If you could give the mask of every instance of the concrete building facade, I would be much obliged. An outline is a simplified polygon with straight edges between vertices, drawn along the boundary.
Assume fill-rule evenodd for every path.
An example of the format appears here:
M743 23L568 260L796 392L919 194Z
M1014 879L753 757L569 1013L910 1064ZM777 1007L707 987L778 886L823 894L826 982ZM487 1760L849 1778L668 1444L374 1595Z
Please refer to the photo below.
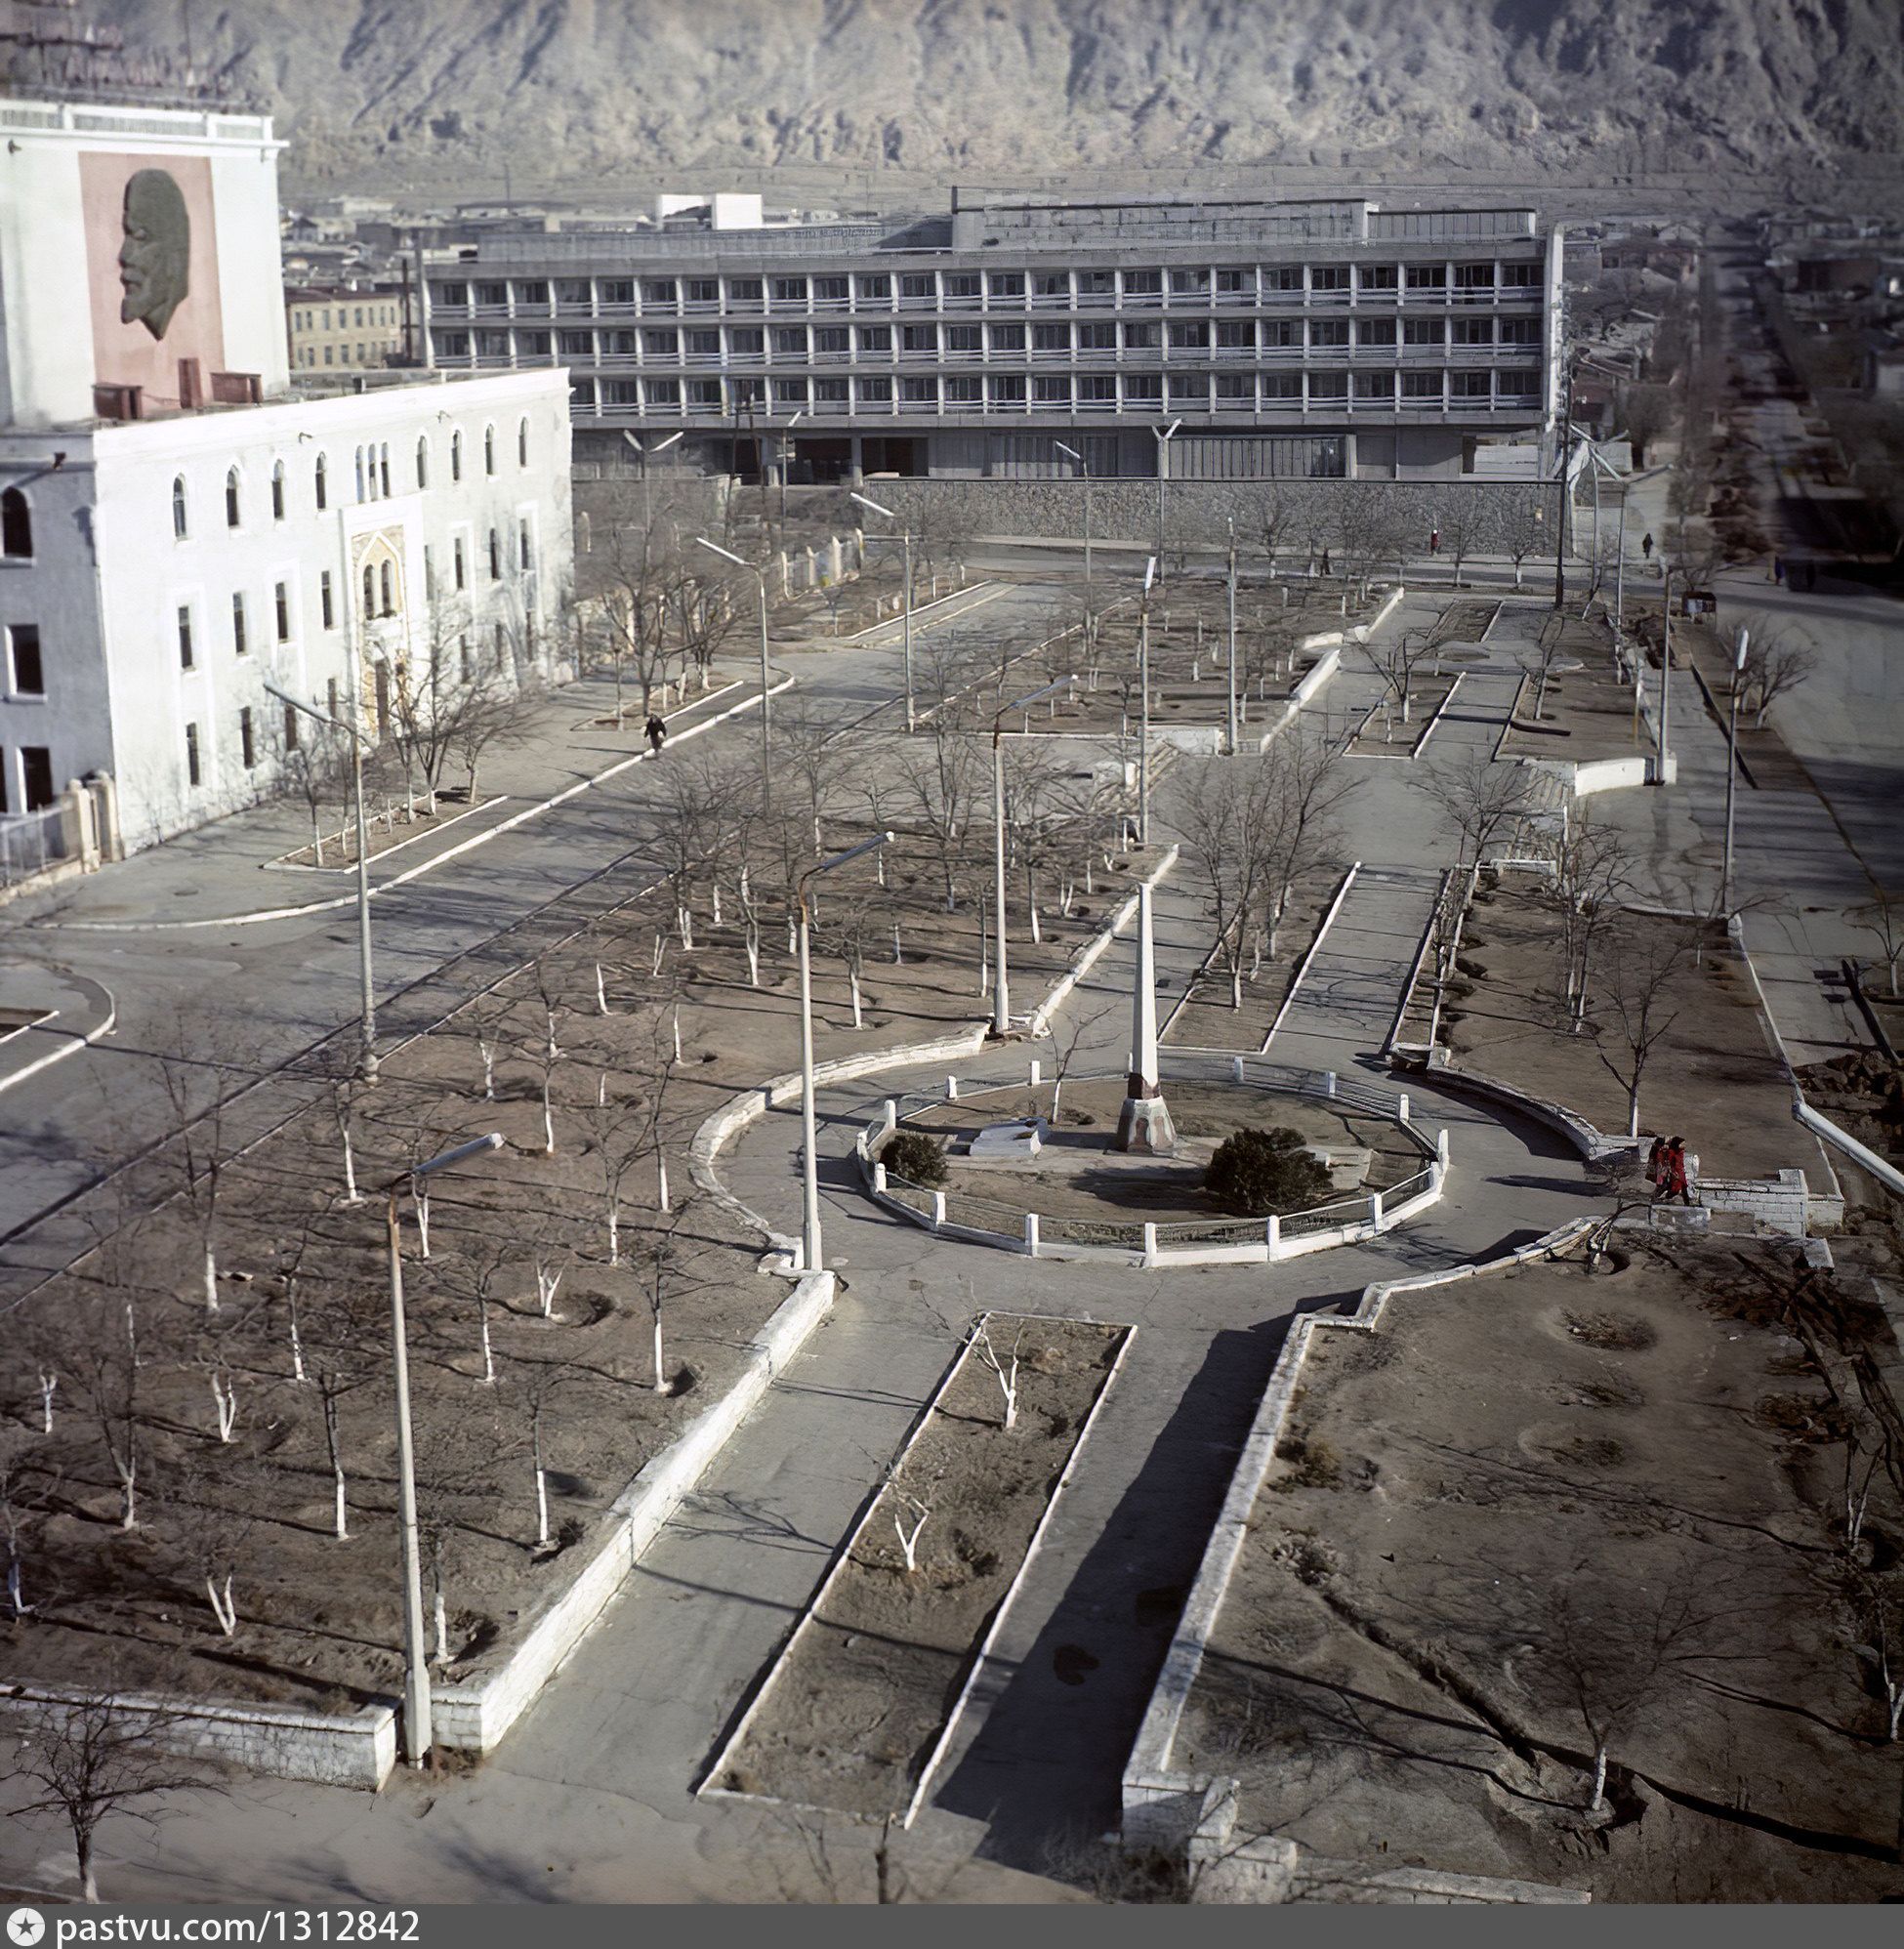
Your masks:
M290 369L302 378L327 371L380 369L402 359L405 347L405 294L397 284L290 286L285 293L285 313Z
M279 790L317 727L271 697L266 683L338 710L380 736L400 697L444 696L549 673L570 584L570 438L565 383L556 371L520 371L295 397L287 382L282 293L275 272L277 147L266 117L0 103L5 168L33 193L0 198L0 288L6 414L0 432L0 820L43 812L75 779L110 779L122 846L146 845Z
M1528 209L1386 211L1367 201L1090 204L970 198L955 192L951 215L902 223L498 233L423 259L419 276L431 362L452 372L535 364L567 367L579 459L633 436L685 435L673 460L712 471L823 479L881 474L928 477L1135 477L1430 479L1469 471L1477 442L1552 434L1557 416L1562 233Z

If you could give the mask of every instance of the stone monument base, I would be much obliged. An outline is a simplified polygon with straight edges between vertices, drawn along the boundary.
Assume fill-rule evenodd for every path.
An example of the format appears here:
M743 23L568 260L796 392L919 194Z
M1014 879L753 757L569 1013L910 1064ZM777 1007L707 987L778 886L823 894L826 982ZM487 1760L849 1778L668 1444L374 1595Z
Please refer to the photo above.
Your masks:
M1174 1126L1163 1097L1127 1097L1122 1106L1113 1148L1119 1151L1163 1156L1174 1155L1177 1140Z

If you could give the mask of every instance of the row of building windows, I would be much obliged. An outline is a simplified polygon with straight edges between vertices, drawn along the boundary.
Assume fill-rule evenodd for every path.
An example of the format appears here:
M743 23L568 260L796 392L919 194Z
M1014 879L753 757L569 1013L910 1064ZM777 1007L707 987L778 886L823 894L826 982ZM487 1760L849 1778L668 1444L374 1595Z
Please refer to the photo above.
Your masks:
M1418 371L1396 369L1221 373L1034 375L992 373L968 377L858 375L835 378L777 378L770 382L710 379L578 379L571 388L572 404L584 410L626 407L731 413L752 406L764 411L882 409L965 410L1074 405L1113 410L1162 405L1227 408L1335 406L1350 401L1422 410L1443 407L1485 408L1495 401L1520 406L1540 398L1541 368L1437 369Z
M356 447L354 459L356 498L359 502L389 497L392 492L390 447L384 444ZM243 475L237 464L228 468L223 492L226 526L235 529L243 525ZM175 476L170 492L174 537L186 539L190 528L188 491L185 476ZM283 521L287 514L287 468L281 459L274 463L269 483L271 519ZM320 452L311 463L314 511L323 512L329 507L330 476L328 455ZM414 452L415 486L421 491L431 484L431 448L428 435L419 435ZM450 444L450 477L453 482L464 478L464 435L460 429L452 433ZM498 472L496 428L484 428L482 440L484 475L493 476ZM517 464L525 469L529 463L529 422L525 416L517 425ZM30 553L30 528L26 528L24 552ZM6 553L15 553L10 542Z
M1392 297L1402 292L1473 294L1539 289L1544 269L1538 260L1481 260L1451 262L1250 265L1130 269L881 272L822 275L445 280L433 285L433 309L443 311L587 309L675 312L684 308L789 310L876 305L971 305L1192 303L1272 294L1353 293Z
M352 329L354 311L354 328L363 329L367 323L372 327L397 324L396 308L393 305L336 307L336 330ZM333 330L331 308L293 309L292 315L293 330Z
M924 356L938 357L1130 352L1346 349L1390 349L1401 346L1539 347L1543 320L1533 314L1509 316L1189 319L968 324L673 328L540 331L437 330L433 336L440 359L498 358L549 356L552 343L560 357L592 360L629 358L650 363Z
M379 366L385 363L393 348L388 345L364 345L360 343L353 347L349 344L324 344L321 364L325 366L352 365ZM297 349L297 364L306 369L321 363L317 356L318 347L307 345Z

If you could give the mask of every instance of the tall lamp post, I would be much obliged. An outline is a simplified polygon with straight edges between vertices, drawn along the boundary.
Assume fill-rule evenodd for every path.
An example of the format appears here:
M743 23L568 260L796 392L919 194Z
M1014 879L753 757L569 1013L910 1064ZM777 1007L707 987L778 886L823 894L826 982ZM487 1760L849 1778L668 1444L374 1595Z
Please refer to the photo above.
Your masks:
M407 1352L397 1203L404 1186L476 1155L503 1147L505 1140L501 1133L490 1133L403 1171L380 1188L387 1194L387 1243L396 1423L402 1571L405 1673L404 1754L411 1766L422 1766L432 1747L432 1708L423 1609L412 1423L407 1367Z
M1168 443L1182 424L1180 419L1172 422L1168 428L1151 428L1156 444L1156 465L1158 488L1158 545L1156 562L1161 565L1166 552L1165 514L1165 485L1168 476Z
M1140 687L1140 714L1138 770L1138 838L1140 846L1148 847L1149 763L1148 708L1149 704L1148 661L1148 598L1158 560L1150 557L1146 561L1140 598L1139 668Z
M262 687L287 707L344 733L351 739L353 815L355 832L360 999L359 1077L368 1085L377 1081L376 1029L362 766L365 737L355 724L319 710L267 681Z
M1571 485L1568 464L1572 433L1573 370L1569 361L1566 377L1565 405L1558 441L1558 491L1556 518L1553 610L1563 609L1565 600L1564 558L1567 541L1568 519Z
M643 490L643 556L645 560L647 545L646 537L651 526L651 497L649 465L653 457L683 438L683 434L678 431L650 446L638 439L632 433L624 430L624 438L642 457L642 476Z
M912 535L902 526L902 531L896 538L902 542L904 554L903 623L904 729L910 734L915 728L915 718L912 644ZM850 489L849 498L874 513L896 521L900 518L894 512Z
M765 568L749 562L705 537L696 536L697 544L756 575L759 588L759 612L762 695L762 781L764 817L770 814L771 799L770 713L767 622L767 600Z
M1668 769L1671 763L1669 732L1670 711L1670 679L1672 664L1671 608L1671 585L1676 572L1682 578L1682 598L1690 580L1690 571L1679 564L1668 564L1663 568L1662 649L1662 674L1660 707L1658 773L1655 783L1661 785L1668 783Z
M1086 584L1086 609L1088 618L1090 613L1093 583L1093 566L1090 478L1087 460L1083 452L1054 438L1053 444L1055 451L1068 457L1077 464L1084 486L1084 561Z
M802 1026L803 1129L803 1169L804 1186L802 1270L809 1273L822 1269L821 1221L818 1201L814 1101L814 1069L810 973L808 882L890 843L894 835L888 830L818 863L801 876L797 884L798 942Z
M1735 650L1732 675L1727 748L1727 771L1720 904L1720 913L1729 920L1731 910L1729 900L1733 856L1734 819L1737 768L1736 742L1742 679L1748 653L1749 632L1741 627Z
M1232 758L1237 755L1239 747L1238 695L1236 673L1236 617L1237 562L1233 517L1228 521L1228 593L1227 727L1228 753Z
M1003 1039L1009 1032L1010 1020L1006 928L1006 887L1004 791L1001 738L1005 717L1076 683L1075 676L1066 676L1002 708L995 718L992 736L992 759L995 835L995 978L993 1034Z
M806 415L806 409L802 408L794 413L788 423L780 459L780 517L783 533L782 544L784 548L784 530L787 518L787 492L792 447L791 436L793 430Z

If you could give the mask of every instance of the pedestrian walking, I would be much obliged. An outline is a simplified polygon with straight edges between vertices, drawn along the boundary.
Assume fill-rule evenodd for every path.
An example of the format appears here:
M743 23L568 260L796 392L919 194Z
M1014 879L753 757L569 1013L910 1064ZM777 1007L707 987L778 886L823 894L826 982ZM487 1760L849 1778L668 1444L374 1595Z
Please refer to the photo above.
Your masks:
M1786 576L1785 564L1782 557L1775 556L1773 561L1773 576L1775 583L1781 585L1785 582Z
M1437 527L1430 530L1429 545L1431 555L1438 554L1440 546L1440 539Z
M667 735L667 728L664 722L658 714L650 713L645 724L644 730L653 754L659 755Z
M1662 1163L1662 1178L1661 1196L1669 1203L1676 1195L1687 1207L1692 1203L1689 1192L1687 1162L1681 1138L1676 1136L1670 1141Z
M1650 531L1644 534L1642 541L1642 554L1645 559L1650 560L1654 545L1654 538Z
M1325 547L1322 552L1320 561L1320 572L1325 578L1331 574L1331 559L1329 549Z
M1654 1135L1646 1159L1645 1166L1645 1176L1655 1200L1660 1192L1662 1163L1667 1147L1666 1140L1662 1136Z

